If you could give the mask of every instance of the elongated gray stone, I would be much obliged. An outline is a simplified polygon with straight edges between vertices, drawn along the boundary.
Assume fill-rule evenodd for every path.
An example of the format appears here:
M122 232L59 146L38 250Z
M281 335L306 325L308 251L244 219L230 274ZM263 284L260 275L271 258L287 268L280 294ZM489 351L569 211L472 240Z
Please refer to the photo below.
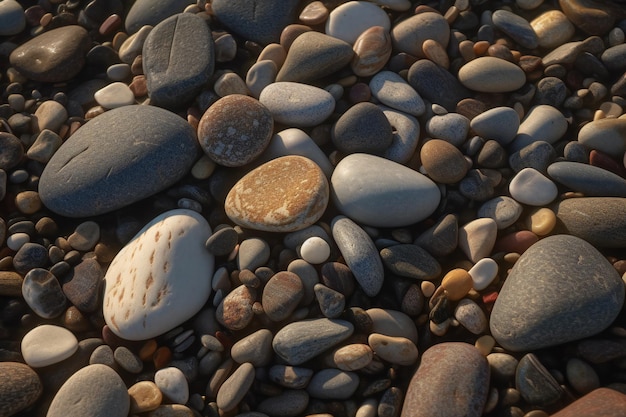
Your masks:
M47 208L58 214L70 217L84 217L100 215L144 199L170 186L187 174L195 160L199 149L193 129L185 120L173 113L156 106L126 106L109 111L91 120L70 137L52 157L42 173L39 185L40 198ZM103 144L103 134L107 136Z
M551 164L547 170L549 177L573 191L582 193L586 196L611 197L626 197L626 180L623 178L609 171L589 164L575 162L564 161Z
M501 346L512 351L527 351L554 346L588 337L598 333L610 326L620 311L624 302L624 285L618 273L600 252L582 239L569 235L554 235L541 240L529 248L519 259L506 279L493 308L490 319L491 334Z
M137 32L142 26L146 25L155 26L172 15L183 12L186 6L194 3L194 0L136 0L133 4L128 12L125 21L126 31L130 34Z

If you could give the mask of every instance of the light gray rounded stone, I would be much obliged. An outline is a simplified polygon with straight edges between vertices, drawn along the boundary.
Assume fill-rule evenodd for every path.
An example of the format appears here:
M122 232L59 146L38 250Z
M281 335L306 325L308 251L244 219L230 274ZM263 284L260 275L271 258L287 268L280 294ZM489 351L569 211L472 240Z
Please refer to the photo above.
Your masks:
M522 205L510 197L506 196L500 196L487 201L480 206L477 213L478 217L492 218L496 223L498 229L505 229L510 226L511 226L518 220L522 213L523 209Z
M597 150L607 154L615 158L621 158L626 150L626 119L619 118L617 119L607 119L593 121L588 123L581 128L578 135L578 141L588 148Z
M504 146L508 145L516 136L520 123L519 116L515 110L509 107L496 107L478 115L471 120L470 125L471 129L478 135L486 139L492 139Z
M461 146L465 141L469 132L470 122L465 116L457 113L448 113L444 115L435 115L426 122L426 130L430 138L442 139L457 147Z
M237 265L239 270L247 269L253 271L257 268L264 265L270 259L270 246L265 240L253 237L253 238L246 239L239 244L239 249L237 257Z
M394 72L390 71L381 71L371 78L369 85L372 95L383 104L392 108L414 116L421 116L425 111L425 103L414 88L409 85L401 76Z
M417 118L407 113L379 105L389 122L393 128L393 133L391 145L386 149L382 155L384 158L401 164L405 164L411 159L417 148L420 136L420 124Z
M331 115L335 108L335 101L332 95L325 90L311 85L292 82L276 82L269 85L260 93L259 100L262 104L268 108L276 122L292 127L308 127L320 124L324 121Z
M515 152L536 141L543 141L552 144L559 140L566 132L568 127L568 123L564 115L556 108L549 105L538 105L529 110L519 127L516 138L510 145L511 152Z
M162 21L175 14L180 13L189 5L195 2L192 0L137 0L132 5L126 17L125 22L126 31L130 34L137 32L142 26L146 25L155 26Z
M355 372L344 371L337 369L330 368L323 369L314 374L307 388L307 390L311 397L326 400L347 400L353 395L358 387L360 381L358 376Z

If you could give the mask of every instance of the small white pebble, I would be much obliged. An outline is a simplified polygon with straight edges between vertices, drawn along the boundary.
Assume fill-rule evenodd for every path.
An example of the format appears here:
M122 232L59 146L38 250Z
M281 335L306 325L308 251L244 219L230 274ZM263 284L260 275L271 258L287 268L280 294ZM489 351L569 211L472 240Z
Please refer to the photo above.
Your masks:
M312 264L319 264L327 260L330 254L330 248L327 242L323 239L319 237L315 236L305 240L301 246L300 251L301 257L306 261Z
M24 244L30 242L30 236L26 233L15 233L7 237L6 242L7 247L14 251L18 251Z

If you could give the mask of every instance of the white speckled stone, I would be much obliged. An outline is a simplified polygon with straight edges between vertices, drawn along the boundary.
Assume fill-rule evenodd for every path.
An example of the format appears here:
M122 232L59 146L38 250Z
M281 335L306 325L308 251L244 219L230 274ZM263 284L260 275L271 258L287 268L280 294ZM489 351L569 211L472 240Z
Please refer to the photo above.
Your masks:
M122 82L114 82L99 90L94 93L94 98L98 104L105 108L110 109L130 105L135 103L135 98L133 93L128 86L128 85Z
M326 22L325 32L329 35L342 40L352 45L361 33L373 26L381 26L388 31L391 25L389 18L385 12L378 6L372 3L365 1L349 1L335 8L330 14Z
M382 103L392 108L415 116L419 116L423 114L425 110L425 103L414 88L409 85L401 76L394 72L390 71L381 71L371 78L369 85L372 95Z
M555 183L533 168L524 168L512 179L509 185L509 191L512 197L520 203L535 206L543 206L553 201L558 196L558 190Z
M483 258L476 263L468 272L472 279L473 283L473 288L478 291L482 291L490 285L497 276L499 268L495 260L491 258Z
M336 207L345 215L360 223L377 227L401 227L422 221L434 212L440 201L440 191L434 182L420 173L397 163L377 156L359 153L350 155L341 160L336 167L331 179L332 194Z
M71 331L59 326L46 324L34 328L23 337L21 344L22 355L26 363L33 368L43 367L60 362L68 358L74 354L78 348L78 341Z
M318 125L328 118L334 110L335 106L335 101L332 95L328 92L320 88L305 84L292 82L277 82L269 85L260 93L259 100L262 104L268 108L276 122L293 127L308 127Z
M127 340L143 340L160 335L187 320L199 311L209 298L211 291L210 278L213 274L214 258L205 248L205 243L212 233L208 223L199 213L184 209L177 209L159 215L144 227L116 256L109 267L105 277L105 291L103 303L104 319L114 333Z
M485 332L488 325L488 321L483 311L479 305L470 299L466 298L460 300L455 309L454 314L455 317L459 323L472 333L477 335Z

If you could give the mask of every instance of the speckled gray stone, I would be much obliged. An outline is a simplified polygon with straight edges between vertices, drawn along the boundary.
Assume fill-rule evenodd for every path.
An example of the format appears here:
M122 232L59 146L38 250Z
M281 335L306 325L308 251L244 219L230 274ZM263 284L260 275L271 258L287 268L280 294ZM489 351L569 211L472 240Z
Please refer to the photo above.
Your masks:
M450 72L427 59L416 61L409 69L407 80L412 87L419 93L421 97L426 99L432 103L440 104L449 111L455 111L457 103L463 99L469 97L470 93Z
M42 173L39 185L40 198L46 207L55 213L69 217L81 217L94 216L124 207L154 194L170 186L186 175L195 161L199 148L193 129L184 119L166 110L155 107L138 105L121 107L107 112L91 120L70 137L53 156ZM107 141L104 147L102 140L102 132L106 132Z
M400 244L385 248L380 251L381 258L384 264L390 271L399 276L422 280L429 280L438 276L441 272L441 265L426 250L417 245L411 244Z
M541 240L529 248L514 265L505 282L494 305L490 318L490 327L492 335L501 346L512 351L528 351L557 345L591 336L607 328L617 316L624 302L624 285L618 273L600 252L582 239L569 235L554 235Z
M551 164L547 170L548 174L552 179L568 188L569 190L582 193L586 196L609 197L626 197L626 180L610 171L591 165L583 163L563 161Z
M515 376L516 388L520 393L523 399L530 404L534 405L545 406L556 402L564 392L560 385L533 353L528 353L521 358L517 367Z
M534 49L538 47L538 38L534 30L531 26L529 22L522 17L507 10L498 10L492 13L493 24L498 29L503 32L524 48L530 49Z
M434 256L438 257L447 255L451 253L456 249L458 242L458 217L453 214L448 214L439 220L432 226L415 239L414 244L421 246Z
M126 31L130 34L137 32L142 26L146 25L155 26L162 21L175 14L183 12L186 6L195 3L194 0L136 0L128 12L125 21Z
M354 394L359 385L360 379L356 373L344 371L337 369L330 368L323 369L314 374L307 388L308 393L314 398L329 400L347 400Z
M337 121L334 125L331 131L331 138L337 149L347 154L361 152L365 153L378 154L382 152L391 145L393 136L392 133L392 127L382 110L375 104L368 102L363 102L355 105L348 109Z
M556 153L552 145L543 141L537 141L529 144L518 151L511 154L508 159L509 165L515 172L518 172L525 168L533 168L544 174L547 172L547 168L556 158Z

